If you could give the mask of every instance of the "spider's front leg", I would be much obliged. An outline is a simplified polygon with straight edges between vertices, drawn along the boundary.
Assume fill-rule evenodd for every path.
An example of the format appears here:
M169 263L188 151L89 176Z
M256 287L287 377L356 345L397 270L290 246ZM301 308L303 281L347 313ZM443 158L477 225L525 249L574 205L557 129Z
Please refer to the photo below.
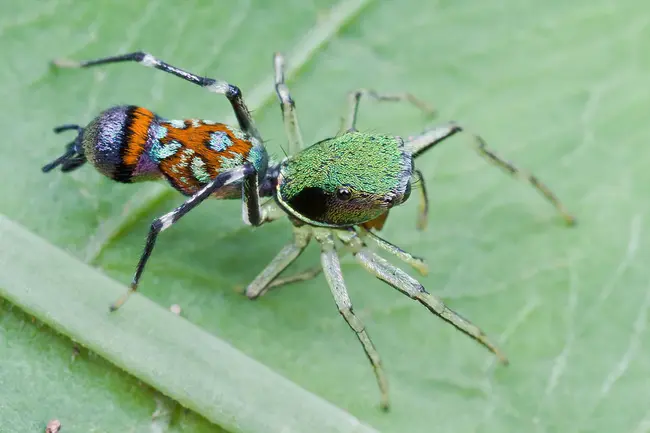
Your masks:
M489 148L483 138L475 134L471 134L473 139L472 144L477 153L494 165L499 167L515 178L528 183L534 188L548 201L554 206L568 225L573 225L576 221L575 217L567 211L567 209L550 188L540 181L538 177L531 173L521 169L511 162L506 161ZM405 149L411 153L414 159L418 157L442 141L455 134L464 130L461 126L454 122L450 122L429 129L422 134L409 138L405 144Z
M246 296L251 299L255 299L263 295L271 288L279 285L277 278L283 271L297 259L304 250L311 239L311 230L309 226L304 226L300 227L294 227L294 238L292 242L284 246L280 252L274 258L247 287L245 291ZM296 281L301 279L301 275L297 275L284 280L285 284L289 282Z
M481 329L446 306L442 300L426 291L424 287L416 280L369 249L358 235L352 231L338 236L342 241L352 249L355 259L367 270L378 278L407 296L418 301L433 313L482 345L497 356L503 364L508 364L507 358L497 346L490 342L486 335ZM409 254L401 250L391 252L406 262L410 262Z
M350 131L356 131L356 125L360 103L362 96L370 97L378 101L403 102L408 102L422 111L429 117L435 117L436 111L425 102L408 92L392 93L379 93L370 89L358 89L348 94L348 104L347 111L342 121L341 129L339 131L339 135L343 134Z
M422 275L428 275L428 267L422 258L414 256L393 244L380 237L365 227L361 227L358 229L360 235L365 239L369 239L379 247L398 258L418 271Z
M258 172L252 164L246 162L240 167L221 173L212 180L178 207L153 221L146 239L145 247L140 258L131 284L128 291L114 303L110 306L110 310L114 311L121 307L131 294L136 291L147 262L155 246L156 241L159 234L173 225L181 218L221 188L238 182L242 183L243 200L242 204L244 221L251 225L259 225L266 221L259 205L258 178Z
M320 230L316 229L314 235L321 246L321 262L324 272L325 277L327 281L339 312L356 335L363 348L368 359L372 365L381 394L380 401L380 407L384 410L389 410L389 405L388 382L378 353L368 334L362 321L354 314L352 305L342 274L339 258L335 246L334 237L329 230Z
M280 103L285 129L287 136L289 148L289 156L298 153L304 146L302 137L297 118L295 102L291 96L285 81L285 62L284 58L279 52L274 55L275 89Z

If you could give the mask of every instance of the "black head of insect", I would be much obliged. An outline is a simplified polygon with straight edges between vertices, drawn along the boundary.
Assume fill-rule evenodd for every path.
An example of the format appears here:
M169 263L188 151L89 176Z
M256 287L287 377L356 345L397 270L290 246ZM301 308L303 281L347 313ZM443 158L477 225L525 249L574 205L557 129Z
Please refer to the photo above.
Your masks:
M62 172L68 172L76 169L84 164L87 160L84 151L82 141L83 133L84 129L78 125L69 124L54 128L54 133L59 133L70 130L78 131L77 137L71 142L66 145L66 149L63 155L42 167L42 172L48 172L59 166L60 166Z

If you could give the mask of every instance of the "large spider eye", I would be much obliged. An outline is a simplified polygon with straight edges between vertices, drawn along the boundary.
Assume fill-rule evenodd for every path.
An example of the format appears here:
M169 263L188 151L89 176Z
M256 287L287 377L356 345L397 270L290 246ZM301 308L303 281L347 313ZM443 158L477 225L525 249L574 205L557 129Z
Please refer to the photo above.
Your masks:
M325 193L321 188L309 187L303 189L296 195L288 201L288 204L295 210L308 218L315 220L319 220L323 218L327 210L327 197Z
M336 195L339 200L346 201L352 198L352 194L350 191L347 187L339 187L336 192Z

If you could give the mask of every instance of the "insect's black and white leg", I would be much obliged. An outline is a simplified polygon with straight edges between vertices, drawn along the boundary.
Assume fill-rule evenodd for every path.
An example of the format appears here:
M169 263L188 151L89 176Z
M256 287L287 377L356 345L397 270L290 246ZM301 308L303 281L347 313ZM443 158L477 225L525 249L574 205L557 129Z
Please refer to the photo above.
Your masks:
M528 183L532 186L553 205L569 225L573 225L576 221L574 216L570 214L562 203L552 191L533 174L520 169L510 162L505 160L488 148L486 143L479 135L471 134L473 138L473 146L477 152L491 163L501 168L512 176ZM458 124L452 122L429 129L422 134L408 139L405 144L405 148L416 158L434 146L452 135L463 130Z
M385 94L379 93L373 90L365 89L358 89L348 94L348 104L347 111L343 119L341 128L338 135L341 135L349 131L355 131L360 102L363 96L370 97L379 101L391 101L395 102L402 101L409 102L429 116L433 117L437 112L425 102L417 98L410 93L405 92L390 94Z
M242 186L242 218L245 224L253 226L258 226L262 224L265 216L262 211L260 200L260 189L258 175L258 171L254 170L248 170L244 175ZM253 167L250 164L249 167Z
M314 236L321 246L321 262L326 280L330 288L339 312L357 336L373 368L381 394L380 406L384 410L388 410L389 406L388 384L386 376L378 353L365 329L365 325L361 321L353 312L353 307L346 288L342 274L339 258L336 250L334 238L330 230L324 230L314 229Z
M271 288L274 281L287 267L297 259L304 250L311 239L311 228L308 226L294 227L293 234L294 238L292 242L284 246L280 252L273 259L247 287L245 291L246 296L251 299L255 299L262 295Z
M56 67L83 68L106 64L126 62L135 62L148 67L152 67L171 74L202 87L211 92L225 95L232 106L241 130L262 142L262 139L257 129L251 116L250 112L243 99L241 91L239 88L224 81L200 76L171 65L158 59L149 53L143 52L135 52L126 54L84 61L74 61L63 59L52 61Z
M255 178L255 186L257 179L257 172L251 163L246 163L240 167L221 173L212 180L178 207L153 221L146 239L145 247L140 258L131 284L128 291L110 307L111 312L117 310L137 288L148 260L152 253L159 234L170 227L181 218L222 187L235 183L241 182L245 185ZM243 202L244 214L252 221L261 224L264 220L259 207L247 206L251 203L259 203L258 190L252 185L242 187L250 197L245 198Z
M442 300L426 291L422 284L369 249L355 233L351 232L339 238L352 249L355 259L367 270L378 278L404 294L418 301L433 313L481 344L497 356L502 363L507 364L507 358L497 346L490 342L485 334L481 329L446 306Z
M275 87L276 93L280 102L285 129L288 139L289 155L292 155L300 151L304 146L302 137L297 117L295 102L292 98L285 82L285 72L284 68L285 62L284 57L279 53L275 53L274 57Z

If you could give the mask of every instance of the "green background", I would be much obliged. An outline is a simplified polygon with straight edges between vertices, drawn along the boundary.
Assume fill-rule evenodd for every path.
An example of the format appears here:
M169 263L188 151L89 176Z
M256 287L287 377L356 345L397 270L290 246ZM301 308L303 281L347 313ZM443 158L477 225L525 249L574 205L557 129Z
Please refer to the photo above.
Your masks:
M271 293L253 303L239 293L291 236L285 221L252 230L241 224L239 203L209 201L161 236L142 283L140 293L166 308L178 303L189 321L383 432L650 432L650 342L647 329L650 298L647 184L648 143L650 14L641 1L437 1L363 2L342 26L326 29L333 1L161 2L33 0L0 3L0 91L1 105L0 212L55 245L125 285L129 282L151 219L179 204L182 197L158 184L115 185L87 166L69 175L40 173L40 166L58 156L72 135L55 136L50 128L62 123L88 123L102 108L125 103L143 105L169 118L231 119L227 102L173 77L130 64L83 71L51 71L47 62L54 57L84 59L144 49L194 73L229 80L253 98L254 115L271 153L280 156L286 146L280 114L269 80L272 53L278 49L300 59L298 71L288 78L306 142L314 142L336 132L348 91L358 87L412 92L438 108L441 121L453 119L480 133L496 151L547 181L579 220L578 227L566 228L556 213L525 184L516 183L472 152L465 139L455 138L417 161L428 181L432 209L427 233L415 231L416 200L393 212L382 236L428 261L431 271L422 284L489 333L510 356L511 367L498 367L488 353L416 304L370 276L346 256L342 267L357 314L364 320L384 361L391 387L392 412L380 413L374 376L354 336L338 314L322 277ZM0 432L40 431L50 418L60 418L66 432L113 431L215 431L215 427L191 412L178 410L170 427L151 422L158 394L85 349L72 362L73 344L5 301L0 302ZM410 106L366 102L362 107L359 129L407 135L423 130L423 116ZM301 57L301 44L313 32L324 35L325 45ZM314 245L293 269L311 267L319 260ZM19 248L0 239L0 249ZM360 2L342 0L343 8Z

